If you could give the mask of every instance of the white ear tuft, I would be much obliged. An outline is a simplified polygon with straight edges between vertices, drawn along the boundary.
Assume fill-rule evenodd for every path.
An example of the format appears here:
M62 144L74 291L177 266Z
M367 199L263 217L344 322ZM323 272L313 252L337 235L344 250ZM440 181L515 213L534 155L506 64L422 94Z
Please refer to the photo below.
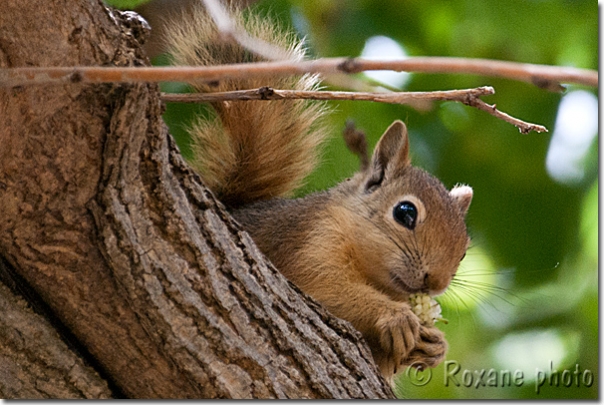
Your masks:
M471 187L466 185L457 185L450 191L450 195L458 206L462 213L465 215L467 212L473 197L473 191Z

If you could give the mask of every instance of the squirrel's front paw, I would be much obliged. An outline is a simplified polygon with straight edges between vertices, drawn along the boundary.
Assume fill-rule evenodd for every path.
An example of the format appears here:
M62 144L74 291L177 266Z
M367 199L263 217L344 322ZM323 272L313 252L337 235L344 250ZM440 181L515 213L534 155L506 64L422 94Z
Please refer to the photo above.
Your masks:
M412 350L407 358L403 360L402 365L424 369L428 367L435 367L442 362L445 356L448 346L443 333L438 329L433 326L428 326L420 325L419 338L416 342L415 348Z
M420 338L420 333L421 327L419 318L413 313L410 307L404 305L394 309L387 310L376 322L376 327L379 335L379 339L382 350L382 357L381 366L383 373L385 368L390 369L384 374L396 373L398 368L396 365L407 364L407 359L411 352L415 349Z

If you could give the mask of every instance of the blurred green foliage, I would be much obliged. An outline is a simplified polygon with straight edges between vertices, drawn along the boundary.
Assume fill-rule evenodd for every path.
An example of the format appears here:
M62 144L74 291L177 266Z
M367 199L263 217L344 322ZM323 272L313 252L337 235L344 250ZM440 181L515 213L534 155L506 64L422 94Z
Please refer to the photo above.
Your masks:
M120 9L132 9L149 2L153 0L104 0L107 4L113 7Z
M356 159L346 149L339 135L349 117L366 132L373 146L385 128L395 119L404 119L410 130L413 163L438 176L449 187L462 182L474 187L474 197L467 220L473 242L458 276L465 284L451 287L441 300L448 325L437 325L446 333L450 346L447 360L458 362L457 386L451 380L445 385L445 364L420 375L402 375L398 382L398 395L407 398L598 398L598 204L597 141L593 141L580 169L585 173L579 180L565 183L553 180L545 166L562 94L551 93L522 82L478 76L412 74L404 89L411 91L445 90L491 85L497 93L484 99L514 116L549 127L550 133L522 135L514 127L487 114L456 103L435 103L426 112L407 107L364 102L333 102L334 112L330 118L334 137L327 146L321 167L313 174L302 194L327 188L350 176L359 167ZM313 57L359 56L367 39L377 35L389 36L403 46L409 56L449 56L493 59L598 69L598 10L595 2L586 0L418 1L273 0L259 2L258 8L293 26L306 39ZM186 156L189 152L185 129L193 113L203 113L204 106L169 105L165 117ZM501 374L504 370L524 372L522 385L474 387L477 381L487 384L489 373ZM539 370L548 373L537 394ZM164 85L164 90L179 91L179 85ZM592 372L591 387L584 386L590 380L585 370ZM429 380L424 386L416 381L419 377ZM596 97L597 89L582 88ZM550 363L559 374L551 376ZM570 388L566 386L570 374L573 378ZM580 87L569 86L567 93Z

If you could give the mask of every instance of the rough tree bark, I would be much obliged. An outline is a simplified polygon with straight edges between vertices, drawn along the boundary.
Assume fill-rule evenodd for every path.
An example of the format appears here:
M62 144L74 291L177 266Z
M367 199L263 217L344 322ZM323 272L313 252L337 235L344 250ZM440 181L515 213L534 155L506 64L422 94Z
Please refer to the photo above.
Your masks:
M0 284L0 398L99 397L175 398L180 397L279 398L355 397L360 398L393 398L392 391L380 375L361 336L347 323L337 319L289 284L262 255L185 163L161 119L162 108L156 84L121 85L84 85L74 81L65 86L35 86L0 89L0 253L15 271L14 284L33 293L51 315L48 320L30 310L14 292ZM148 63L140 48L146 29L135 16L106 10L100 0L52 0L47 2L4 0L0 14L0 67L93 65L134 66Z

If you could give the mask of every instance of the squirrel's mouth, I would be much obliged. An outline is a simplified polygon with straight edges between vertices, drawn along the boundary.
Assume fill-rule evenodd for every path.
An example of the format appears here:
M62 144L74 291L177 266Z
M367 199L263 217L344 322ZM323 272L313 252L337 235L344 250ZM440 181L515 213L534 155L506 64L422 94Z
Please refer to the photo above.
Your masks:
M414 288L410 286L401 279L397 274L392 274L391 272L391 279L392 281L397 287L410 294L420 292L424 289L421 288Z

